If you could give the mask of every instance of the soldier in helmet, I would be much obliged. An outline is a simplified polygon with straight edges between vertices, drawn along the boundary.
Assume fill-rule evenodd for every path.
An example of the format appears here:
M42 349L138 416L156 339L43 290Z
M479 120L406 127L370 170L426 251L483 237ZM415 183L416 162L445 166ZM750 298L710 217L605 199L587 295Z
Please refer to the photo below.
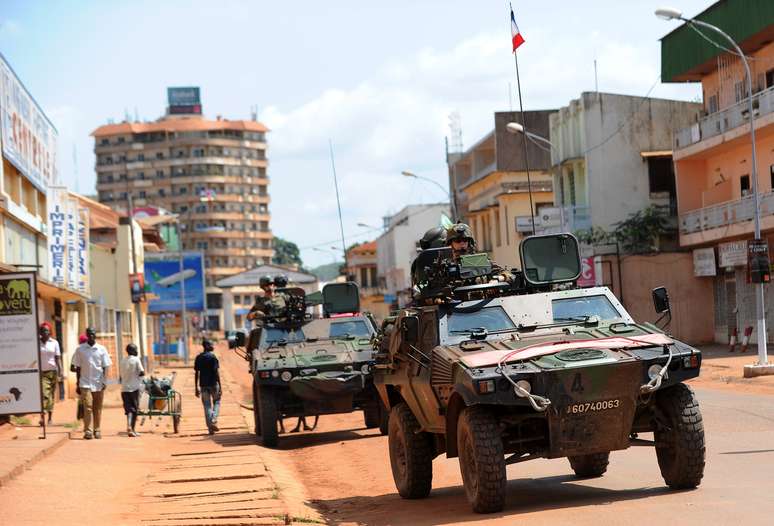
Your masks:
M446 230L441 227L435 227L427 230L423 236L419 241L419 248L422 250L433 248L438 248L446 246Z
M287 296L281 292L276 292L277 282L287 285L287 277L283 276L278 276L273 279L272 276L264 275L259 279L259 284L265 295L256 298L256 301L247 316L247 320L256 320L261 326L266 317L276 319L281 318L286 311L287 307Z
M460 256L475 253L476 243L471 228L466 224L462 223L458 223L451 226L446 232L446 245L451 247L454 259L458 260Z
M274 281L273 281L276 288L278 289L287 287L288 283L288 279L286 275L281 274L276 276L275 275Z

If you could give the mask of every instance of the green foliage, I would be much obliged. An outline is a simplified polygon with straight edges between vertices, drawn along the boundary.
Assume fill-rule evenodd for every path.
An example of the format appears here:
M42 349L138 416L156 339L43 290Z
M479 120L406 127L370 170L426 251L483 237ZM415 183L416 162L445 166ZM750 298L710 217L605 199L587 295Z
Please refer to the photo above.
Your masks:
M343 262L335 262L318 266L309 270L309 272L317 277L321 281L330 281L341 275L341 269L343 266Z
M275 253L272 262L279 265L297 265L302 268L303 264L300 255L299 247L294 243L275 236L274 241L274 247Z
M587 230L577 230L574 234L582 244L595 245L602 245L616 241L612 233L605 231L602 227L595 226Z
M614 224L615 228L612 233L614 237L621 245L624 252L637 254L642 253L657 252L659 248L659 237L672 233L668 223L668 215L663 207L652 205L631 215L628 219Z

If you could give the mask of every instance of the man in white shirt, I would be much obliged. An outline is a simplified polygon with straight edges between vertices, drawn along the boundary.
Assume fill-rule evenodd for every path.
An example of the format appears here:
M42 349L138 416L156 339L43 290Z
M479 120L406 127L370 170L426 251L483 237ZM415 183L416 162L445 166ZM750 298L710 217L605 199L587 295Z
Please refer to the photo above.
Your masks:
M101 438L101 432L100 428L102 407L108 369L112 364L109 354L103 345L96 343L96 332L94 328L90 327L86 329L87 342L79 346L73 355L72 366L77 375L77 386L76 391L79 395L84 409L84 439Z
M47 419L49 424L51 423L57 385L62 379L62 373L61 352L60 347L57 341L50 337L51 331L51 325L47 322L43 322L40 326L39 333L40 343L41 375L41 379L43 398L43 409L48 415ZM43 418L41 418L40 425L43 426Z
M144 369L138 355L138 350L135 344L131 343L126 346L127 357L120 361L120 379L122 387L121 395L124 409L127 420L127 433L129 437L135 437L139 436L135 429L139 404L140 393L142 386L142 378L145 373Z

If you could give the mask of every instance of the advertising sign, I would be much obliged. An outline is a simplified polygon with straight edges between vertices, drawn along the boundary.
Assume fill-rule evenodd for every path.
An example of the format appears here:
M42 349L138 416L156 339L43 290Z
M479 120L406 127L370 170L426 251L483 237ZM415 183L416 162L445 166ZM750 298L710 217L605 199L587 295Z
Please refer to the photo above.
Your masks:
M201 103L200 98L200 87L167 87L168 97L168 104L171 106L193 106Z
M146 297L148 301L148 311L153 313L162 312L179 311L182 306L181 298L182 284L184 280L186 309L190 311L201 311L205 309L204 272L203 255L199 252L184 252L183 263L183 270L180 272L178 253L150 253L145 255L144 272Z
M67 287L71 290L78 290L78 221L79 220L77 203L74 199L70 199L69 194L67 194L66 207L67 212L66 217L66 278Z
M37 323L36 278L34 273L2 273L0 277L0 339L3 343L0 347L0 414L15 414L38 413L42 411L39 346Z
M68 195L67 188L53 186L48 189L47 199L48 207L48 226L49 278L54 284L60 287L65 287L66 283L67 222L67 211Z
M747 240L722 243L718 245L719 266L724 268L747 265Z
M577 285L580 287L592 287L597 285L595 260L593 247L586 245L581 245L580 248L581 273L577 281Z
M89 208L78 208L78 231L77 248L78 290L83 294L88 296L90 292L89 271Z
M144 277L140 272L135 274L129 274L129 283L132 303L140 303L146 301Z
M693 250L693 254L694 276L696 277L717 276L716 268L714 248L710 247L710 248L697 249Z
M45 193L47 186L57 181L57 131L27 91L4 58L0 54L0 134L2 138L2 148L4 156L39 190Z
M515 218L516 224L516 231L522 233L527 233L531 234L533 231L532 220L532 216L518 216ZM541 226L541 220L539 216L535 216L535 229L539 229Z

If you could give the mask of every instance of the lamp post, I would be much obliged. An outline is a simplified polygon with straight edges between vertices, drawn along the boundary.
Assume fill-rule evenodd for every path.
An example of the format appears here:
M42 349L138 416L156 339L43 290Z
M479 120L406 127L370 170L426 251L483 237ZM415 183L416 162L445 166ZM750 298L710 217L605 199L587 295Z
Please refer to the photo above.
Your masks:
M450 203L451 212L455 221L458 219L457 214L456 205L454 197L451 192L451 189L448 190L436 181L432 179L425 177L417 175L415 173L408 171L402 171L401 174L402 176L414 178L429 182L436 185L438 187L447 195Z
M757 161L751 74L749 64L745 55L734 39L721 29L713 25L700 20L684 17L681 11L673 8L660 8L655 11L656 16L665 20L680 20L688 24L702 27L711 30L720 35L729 42L741 60L745 69L751 145L752 149L752 187L754 206L754 238L757 243L761 240L760 223L760 203L759 197ZM758 348L758 363L752 366L745 366L745 376L752 376L763 373L763 371L754 372L756 367L767 369L768 374L774 374L774 368L770 368L767 357L767 346L764 291L763 283L757 283L756 289L757 332Z
M383 230L383 228L373 226L365 223L360 222L356 224L358 227L365 228L370 230L379 231Z

